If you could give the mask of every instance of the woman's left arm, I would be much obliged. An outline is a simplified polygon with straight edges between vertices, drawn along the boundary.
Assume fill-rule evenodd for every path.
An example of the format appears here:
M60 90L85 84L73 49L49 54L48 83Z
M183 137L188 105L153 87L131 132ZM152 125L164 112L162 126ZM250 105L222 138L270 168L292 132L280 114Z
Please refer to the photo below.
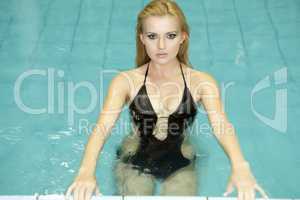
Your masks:
M231 175L229 179L226 191L223 196L226 196L234 191L234 187L236 187L238 191L238 200L255 200L255 190L259 191L263 198L268 199L268 197L262 188L258 184L255 179L251 171L249 163L245 159L242 153L235 131L234 127L229 121L224 110L222 102L220 97L220 93L218 85L215 79L210 75L206 73L201 72L200 84L197 92L200 97L200 101L204 107L208 115L208 118L213 130L214 134L228 156L230 160L231 164Z

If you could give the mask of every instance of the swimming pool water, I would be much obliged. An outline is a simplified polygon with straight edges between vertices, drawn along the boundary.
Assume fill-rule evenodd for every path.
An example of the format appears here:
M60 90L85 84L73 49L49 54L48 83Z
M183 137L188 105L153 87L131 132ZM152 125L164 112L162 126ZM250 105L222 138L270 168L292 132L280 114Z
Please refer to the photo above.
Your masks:
M0 5L0 159L0 195L62 194L72 181L78 168L89 133L98 116L110 80L119 71L134 67L135 45L134 29L137 12L149 1L135 0L128 1L90 0L1 0ZM300 139L298 121L300 114L299 110L300 62L299 54L300 48L300 4L298 0L230 0L178 0L186 15L191 28L190 58L194 68L210 73L217 79L221 89L224 103L228 117L235 127L244 155L249 162L258 181L271 198L299 198L300 163L299 144ZM194 144L198 154L199 188L201 196L221 196L225 190L230 170L228 159L211 132L196 129L192 135ZM112 170L115 160L115 150L130 129L127 107L125 107L116 126L105 145L98 161L97 176L101 192L105 195L114 195L116 191ZM195 128L208 123L207 115L201 113L197 116Z

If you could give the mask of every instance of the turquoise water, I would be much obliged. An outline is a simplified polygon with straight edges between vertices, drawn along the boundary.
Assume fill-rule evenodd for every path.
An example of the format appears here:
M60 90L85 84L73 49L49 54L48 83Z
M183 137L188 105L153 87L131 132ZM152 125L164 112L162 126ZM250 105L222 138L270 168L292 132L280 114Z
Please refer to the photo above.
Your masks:
M84 128L87 123L90 129L96 121L110 80L117 71L130 69L134 65L135 47L135 37L134 33L136 14L148 1L84 0L1 0L0 5L0 116L0 195L21 195L62 193L71 182L79 166L89 132ZM224 103L228 117L235 127L244 155L251 165L254 174L260 184L272 198L300 198L300 171L299 131L298 120L300 116L299 107L300 65L300 1L296 0L196 0L178 1L186 15L191 28L190 59L196 69L210 73L217 79L222 92ZM230 170L228 159L211 132L195 129L192 137L198 154L199 186L201 196L220 196L225 190ZM125 107L100 156L97 171L97 178L103 195L113 195L116 191L112 170L115 159L115 150L129 130L128 111ZM199 112L195 128L208 123L205 113Z

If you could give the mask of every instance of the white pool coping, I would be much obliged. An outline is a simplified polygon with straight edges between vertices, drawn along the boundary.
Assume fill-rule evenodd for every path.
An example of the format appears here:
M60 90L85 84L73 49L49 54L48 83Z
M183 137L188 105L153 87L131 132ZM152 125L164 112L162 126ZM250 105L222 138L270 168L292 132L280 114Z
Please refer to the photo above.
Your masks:
M108 196L104 196L96 197L92 197L92 200L142 200L140 199L147 200L159 200L157 199L164 200L179 200L183 199L196 200L237 200L237 197L225 197L227 198L221 197L211 197L191 196ZM39 195L25 196L15 195L11 195L9 196L0 196L0 200L65 200L65 197L62 195ZM300 200L300 199L292 199L288 198L282 199L277 199L271 198L268 200ZM262 198L256 198L256 200L265 200Z

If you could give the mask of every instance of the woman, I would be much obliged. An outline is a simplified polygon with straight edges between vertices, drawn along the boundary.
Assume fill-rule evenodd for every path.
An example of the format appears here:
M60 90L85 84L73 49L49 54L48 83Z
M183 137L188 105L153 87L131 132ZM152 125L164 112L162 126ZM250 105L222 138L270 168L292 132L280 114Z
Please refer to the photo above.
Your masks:
M269 198L256 182L249 166L242 154L233 128L223 111L217 83L211 75L191 68L187 52L189 44L189 29L183 13L176 3L170 0L153 0L138 15L136 34L137 53L135 69L122 72L115 76L111 82L97 125L89 139L79 172L73 183L68 189L66 196L74 194L74 199L90 199L93 192L100 194L96 183L95 172L97 157L112 128L117 120L124 105L128 103L133 125L132 133L124 140L117 153L119 159L114 169L119 193L123 195L153 195L154 180L158 179L162 181L161 195L197 195L197 174L195 168L196 156L187 136L187 130L192 124L197 113L197 103L201 103L207 112L216 137L225 150L229 157L232 165L232 171L224 197L232 192L237 186L239 199L255 199L255 190L258 190L264 198Z

